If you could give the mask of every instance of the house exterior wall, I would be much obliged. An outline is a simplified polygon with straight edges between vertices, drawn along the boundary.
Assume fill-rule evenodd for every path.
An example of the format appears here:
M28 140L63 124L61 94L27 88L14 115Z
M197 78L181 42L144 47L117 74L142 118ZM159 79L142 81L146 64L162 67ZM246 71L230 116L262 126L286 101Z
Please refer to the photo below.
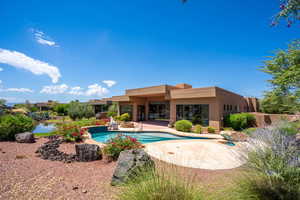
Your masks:
M223 117L231 113L242 112L255 112L258 107L257 99L253 98L247 98L229 91L216 87L194 88L190 85L186 84L179 84L175 86L165 85L126 90L125 96L114 96L108 99L110 101L118 102L119 106L126 105L132 105L132 117L133 121L138 121L138 109L139 105L145 106L145 120L148 120L149 114L149 103L154 101L168 101L170 105L170 122L176 122L176 105L199 104L209 104L209 126L219 129L223 126Z
M220 120L219 106L216 98L197 98L195 99L184 99L170 100L170 120L171 122L175 122L176 120L176 105L198 104L208 104L209 106L209 126L216 127L214 128L220 129L221 125Z

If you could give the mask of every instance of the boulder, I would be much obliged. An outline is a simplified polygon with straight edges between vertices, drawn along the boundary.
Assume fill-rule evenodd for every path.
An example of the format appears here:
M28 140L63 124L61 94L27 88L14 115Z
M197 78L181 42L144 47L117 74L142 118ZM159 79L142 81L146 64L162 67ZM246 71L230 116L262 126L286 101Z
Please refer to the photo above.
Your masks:
M117 164L117 166L114 172L111 183L113 186L122 184L128 182L130 179L135 177L142 170L149 169L154 167L154 162L148 154L142 149L134 149L132 150L126 150L121 152L118 159Z
M237 142L243 142L247 141L248 137L245 133L236 131L221 131L220 134L223 135L221 134L227 135L231 137L232 141Z
M24 133L15 134L17 135L15 137L17 142L22 143L34 143L35 141L35 139L33 133L29 132L26 132Z
M95 144L76 144L75 147L77 159L77 161L84 162L92 161L96 160L100 160L102 157L101 151L99 146Z

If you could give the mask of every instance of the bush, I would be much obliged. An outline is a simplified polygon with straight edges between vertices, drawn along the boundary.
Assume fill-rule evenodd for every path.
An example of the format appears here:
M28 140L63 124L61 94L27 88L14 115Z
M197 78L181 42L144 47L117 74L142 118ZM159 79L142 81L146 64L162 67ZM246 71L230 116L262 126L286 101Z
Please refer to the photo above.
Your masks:
M284 133L275 127L269 127L271 128L258 129L252 133L249 143L245 152L246 154L245 158L248 161L246 167L248 167L249 175L245 177L243 177L244 181L238 184L239 188L238 192L242 199L248 199L250 195L256 199L273 200L300 200L300 168L299 151L293 141L293 137L288 136Z
M235 130L240 130L245 129L251 127L255 125L255 118L253 114L247 113L239 113L235 114L230 114L229 116L225 117L225 121L224 122L226 126L231 127Z
M296 122L290 122L286 120L282 120L282 121L277 122L274 126L275 129L277 129L285 135L291 136L295 135L300 131L299 126Z
M186 120L180 120L176 122L175 125L175 129L178 131L187 132L191 132L192 124L190 121Z
M134 177L132 181L125 185L122 191L118 195L118 199L123 200L200 200L204 199L202 194L200 190L193 184L193 177L183 177L178 170L168 166L163 168L149 169L144 170L135 177Z
M124 121L125 122L130 121L130 115L127 113L123 113L125 114L120 115L119 119L120 121Z
M68 115L69 115L71 119L76 120L84 118L90 118L94 116L95 115L93 107L90 105L78 102L71 102L69 105L68 111Z
M196 133L200 133L198 134L202 133L202 126L200 125L196 125L195 127L194 125L193 132Z
M47 111L43 111L39 112L32 112L27 115L29 116L33 119L37 121L42 121L51 119L50 118L50 113Z
M113 104L109 106L107 114L108 117L116 117L118 114L118 104L114 102Z
M59 126L58 130L58 134L62 135L65 141L68 142L79 142L83 140L83 136L87 130L88 129L82 128L80 126L70 123L68 124L63 124Z
M215 133L216 129L210 126L207 128L208 133Z
M223 130L226 131L233 131L233 128L231 127L224 127Z
M58 104L54 106L53 110L59 115L63 116L68 115L69 104Z
M32 131L34 128L35 127L34 122L31 118L24 115L5 115L0 117L0 140L15 140L15 135L19 133L27 132L28 131Z
M132 137L123 135L124 134L120 134L113 138L112 138L105 143L106 145L103 149L104 154L110 159L113 160L117 160L119 156L120 153L125 150L133 149L142 148L142 144L141 143L137 141L137 139Z

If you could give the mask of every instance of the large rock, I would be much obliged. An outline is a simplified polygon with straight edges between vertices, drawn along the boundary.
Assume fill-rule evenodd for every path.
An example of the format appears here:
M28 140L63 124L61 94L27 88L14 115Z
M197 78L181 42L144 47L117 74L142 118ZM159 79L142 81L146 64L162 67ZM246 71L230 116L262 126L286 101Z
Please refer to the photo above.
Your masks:
M24 133L20 133L15 135L16 141L20 143L34 143L35 141L34 135L30 132L26 132Z
M134 149L132 150L126 150L120 153L120 155L118 159L117 166L114 172L111 183L113 186L122 184L127 182L132 178L135 176L142 170L148 169L154 167L154 162L148 154L142 149Z
M95 144L76 144L75 147L77 159L78 161L85 162L97 160L100 160L102 157L101 151L99 146Z

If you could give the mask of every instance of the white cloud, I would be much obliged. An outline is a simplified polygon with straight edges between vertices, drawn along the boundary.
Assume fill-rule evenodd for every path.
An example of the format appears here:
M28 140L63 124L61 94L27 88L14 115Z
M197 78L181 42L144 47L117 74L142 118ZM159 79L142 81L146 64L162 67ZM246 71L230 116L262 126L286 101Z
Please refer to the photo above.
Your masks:
M75 86L77 87L72 87L69 92L69 94L76 95L84 95L84 92L82 91L83 89L79 86Z
M0 72L4 70L4 69L0 67Z
M55 41L54 41L48 36L43 32L38 30L32 29L32 31L34 35L37 42L43 45L54 46L54 47L58 47L58 46Z
M3 83L1 79L0 81L0 85Z
M69 86L65 84L60 84L62 85L56 85L44 86L40 92L40 93L51 94L67 94L81 96L99 96L99 97L103 96L109 92L109 90L108 89L97 84L95 84L89 85L87 89L82 88L79 86L73 87L69 87Z
M58 67L54 66L42 61L31 58L22 53L16 51L12 51L3 49L0 48L0 63L2 63L10 65L17 68L21 68L29 71L33 73L33 74L40 75L46 74L47 75L51 78L53 83L59 82L58 81L61 76Z
M28 93L33 93L34 91L30 89L26 88L8 88L3 91L13 92Z
M114 85L118 82L111 80L103 80L102 82L108 86L109 87L115 86Z
M62 85L54 85L48 86L44 86L40 92L40 93L53 94L62 94L66 92L68 89L70 87L65 84L60 84Z
M101 86L97 84L93 84L93 85L88 86L88 88L86 92L85 93L86 96L94 96L92 95L98 96L102 96L108 93L109 92L108 89Z

